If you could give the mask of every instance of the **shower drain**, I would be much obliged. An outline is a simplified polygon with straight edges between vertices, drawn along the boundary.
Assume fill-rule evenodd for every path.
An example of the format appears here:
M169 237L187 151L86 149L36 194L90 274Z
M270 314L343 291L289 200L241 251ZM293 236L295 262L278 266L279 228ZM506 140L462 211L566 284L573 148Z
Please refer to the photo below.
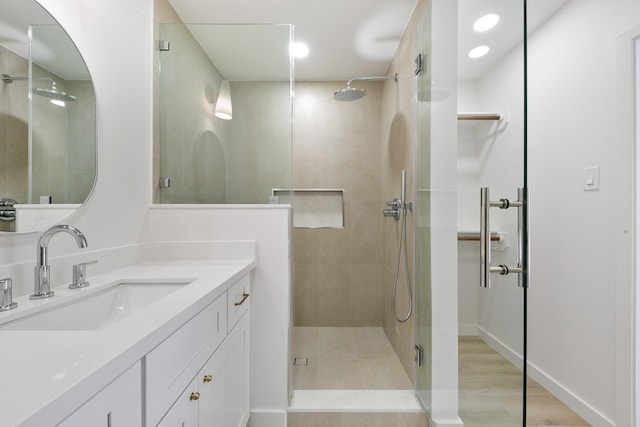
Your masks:
M308 366L308 358L302 357L295 357L294 360L294 366Z

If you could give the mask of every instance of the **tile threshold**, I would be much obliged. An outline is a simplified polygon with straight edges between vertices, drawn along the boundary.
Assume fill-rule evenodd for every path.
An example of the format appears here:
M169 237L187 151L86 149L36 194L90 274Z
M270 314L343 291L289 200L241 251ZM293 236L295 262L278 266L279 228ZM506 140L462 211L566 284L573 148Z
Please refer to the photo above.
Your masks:
M424 411L416 398L414 390L293 390L289 412L405 412L411 413Z

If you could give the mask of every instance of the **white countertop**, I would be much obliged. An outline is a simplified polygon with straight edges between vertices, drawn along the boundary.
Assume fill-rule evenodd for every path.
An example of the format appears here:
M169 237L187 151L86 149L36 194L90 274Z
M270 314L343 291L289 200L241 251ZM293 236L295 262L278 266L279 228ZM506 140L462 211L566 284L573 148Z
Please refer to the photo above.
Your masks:
M220 295L239 279L255 268L255 260L233 261L186 261L146 263L89 278L90 286L83 289L69 290L66 286L55 288L56 294L51 299L31 301L27 296L15 299L19 305L17 309L0 314L0 323L4 323L23 312L36 310L47 304L52 304L123 280L176 281L192 282L183 288L143 308L124 319L103 329L91 331L0 331L0 425L5 426L36 426L55 425L103 388L118 375L134 364L171 333Z

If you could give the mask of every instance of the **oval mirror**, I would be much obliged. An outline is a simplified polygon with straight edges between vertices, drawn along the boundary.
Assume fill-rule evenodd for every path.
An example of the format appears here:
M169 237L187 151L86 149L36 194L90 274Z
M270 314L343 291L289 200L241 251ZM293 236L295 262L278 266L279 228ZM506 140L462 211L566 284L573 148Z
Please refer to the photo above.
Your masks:
M0 117L0 232L30 232L42 230L63 221L78 210L89 197L96 179L96 105L94 89L87 67L73 42L55 19L34 0L0 0Z

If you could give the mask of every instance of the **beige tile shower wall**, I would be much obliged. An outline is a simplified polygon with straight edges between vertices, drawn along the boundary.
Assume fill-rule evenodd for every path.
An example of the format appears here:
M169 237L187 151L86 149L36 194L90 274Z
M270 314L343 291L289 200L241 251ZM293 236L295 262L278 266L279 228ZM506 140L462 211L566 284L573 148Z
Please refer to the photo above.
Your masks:
M160 203L160 189L158 184L160 177L160 104L161 97L160 88L160 52L157 45L153 49L153 79L153 152L152 156L153 162L153 203ZM154 43L158 43L160 36L160 24L169 23L180 23L181 21L174 9L167 0L154 0Z
M171 187L160 190L160 199L162 203L225 203L225 142L229 123L214 116L215 102L223 77L184 25L180 24L165 24L160 27L159 37L170 42L170 50L160 52L162 71L160 75L161 86L159 102L162 106L158 117L159 123L160 146L159 155L162 176L171 178Z
M358 83L353 86L366 88L367 96L355 102L336 102L332 97L334 91L345 86L345 82L297 82L295 89L294 147L293 154L293 182L295 188L344 189L345 215L345 229L294 229L292 240L294 307L294 325L299 326L382 326L386 308L383 295L383 223L381 199L382 184L381 165L382 152L381 139L381 82Z
M228 122L214 117L215 102L223 77L166 1L155 1L155 42L161 39L170 42L170 50L161 52L155 45L154 56L157 65L154 72L154 201L165 203L225 203L225 163L224 142L227 137ZM158 190L160 175L171 178L171 187Z
M65 177L65 172L67 165L66 150L67 130L67 113L66 108L56 106L49 102L49 98L33 95L32 100L32 188L31 203L39 203L40 196L51 196L53 203L66 203L67 195ZM33 72L34 77L49 77L56 81L56 86L59 91L68 92L63 79L35 66ZM50 89L50 81L34 80L33 87L37 88ZM26 86L27 82L21 82Z
M57 89L75 96L77 101L67 102L65 107L56 106L50 102L49 98L35 95L32 98L33 115L32 120L33 125L32 130L33 165L32 176L33 181L31 203L39 203L40 196L51 196L53 203L84 203L93 186L96 170L96 101L92 83L88 81L67 81L38 67L34 67L34 76L53 78L56 84ZM33 86L49 89L51 84L49 81L35 80Z
M92 189L96 174L96 101L92 83L84 80L67 80L66 87L68 92L77 97L76 101L67 103L68 138L67 143L67 169L66 178L67 196L66 203L83 203Z
M231 81L231 94L234 118L228 122L214 117L214 103L224 77L204 53L166 0L155 0L155 40L167 40L171 44L168 52L154 51L154 63L162 65L162 73L159 66L154 69L154 121L153 178L155 203L212 203L245 204L268 203L272 188L289 188L291 180L291 107L289 82L243 82ZM160 177L171 177L171 188L159 190L158 185Z
M27 197L28 149L28 102L26 81L19 84L15 82L10 84L0 83L0 198L11 198L24 203ZM19 76L26 76L28 67L27 60L0 46L0 73L4 73ZM14 222L8 222L0 221L0 231L13 231Z
M38 203L40 195L50 195L55 203L82 203L91 189L95 175L95 97L91 83L87 81L68 82L35 66L34 75L55 78L58 90L68 92L76 96L79 100L68 103L66 108L53 106L46 97L33 96L33 197L28 201L28 85L26 81L17 80L9 84L0 82L0 198L11 198L21 203ZM19 77L27 76L29 61L0 46L0 72ZM0 231L13 231L14 222L0 222ZM49 88L51 83L46 81L35 81L33 86Z
M233 108L233 119L229 123L226 151L226 196L225 203L238 204L267 204L273 188L288 188L291 181L290 177L291 151L290 147L291 119L290 83L287 81L249 82L234 81L230 83Z
M389 200L400 196L400 175L402 170L407 170L407 197L409 201L414 202L415 186L415 157L417 142L417 131L415 119L415 55L416 25L426 6L426 0L420 0L417 5L386 75L400 74L397 85L386 82L382 94L382 182L382 200ZM390 342L396 351L410 378L415 381L414 344L416 314L414 310L410 319L404 323L397 322L391 310L385 310L384 329ZM387 221L384 228L384 283L385 307L391 307L391 298L396 266L396 260L401 228L401 222ZM411 212L407 217L406 230L408 254L409 254L412 295L416 296L414 274L415 267L414 244L414 217ZM396 305L399 317L405 316L409 306L407 283L404 266L401 267L396 296Z

